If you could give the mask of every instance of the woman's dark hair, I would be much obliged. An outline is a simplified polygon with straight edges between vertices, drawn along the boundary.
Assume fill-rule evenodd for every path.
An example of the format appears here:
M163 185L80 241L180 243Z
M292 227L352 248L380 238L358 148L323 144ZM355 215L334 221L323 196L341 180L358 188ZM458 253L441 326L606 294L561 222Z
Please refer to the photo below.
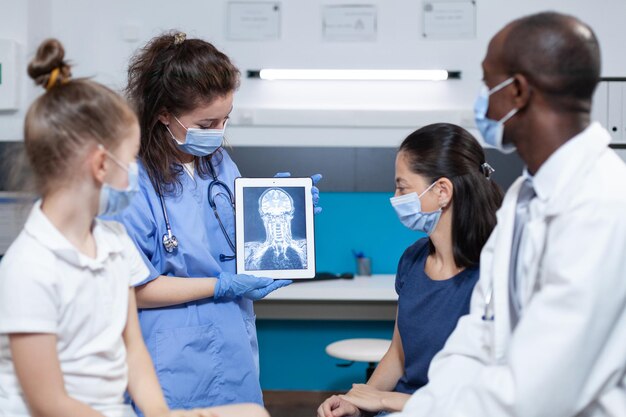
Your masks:
M61 184L71 180L76 174L76 167L88 147L100 145L110 149L118 145L134 126L137 121L135 114L123 98L105 86L87 79L71 79L71 67L65 60L65 52L62 44L57 39L47 39L42 42L28 67L28 75L47 91L30 106L25 119L24 141L26 153L39 192L44 195Z
M132 58L128 71L128 82L126 93L138 116L141 130L141 143L139 155L154 186L165 194L175 193L182 188L178 177L182 170L178 160L179 151L166 128L157 118L165 111L176 116L193 110L198 106L211 104L215 99L223 97L236 90L239 86L240 72L231 62L228 57L208 42L198 39L186 39L184 33L170 32L154 38ZM209 162L216 153L205 157L194 157L194 164L198 173L203 179L210 175Z
M427 178L431 183L441 178L448 178L453 184L452 205L453 209L452 226L452 240L455 263L459 267L470 267L478 264L481 250L496 224L496 212L501 204L503 195L499 186L491 180L483 165L486 161L484 151L476 139L464 129L456 125L445 123L427 125L412 133L404 140L399 149L408 159L411 171ZM436 251L431 241L430 248L431 255Z

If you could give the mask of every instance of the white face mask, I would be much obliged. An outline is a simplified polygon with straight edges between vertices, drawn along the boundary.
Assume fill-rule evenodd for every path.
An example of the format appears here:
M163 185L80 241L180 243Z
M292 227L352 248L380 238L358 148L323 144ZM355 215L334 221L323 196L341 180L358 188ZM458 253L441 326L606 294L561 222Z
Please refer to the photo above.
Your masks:
M419 195L415 192L400 196L390 198L391 203L403 225L412 230L424 232L428 235L432 233L437 225L443 210L441 209L431 212L423 212L421 206L421 202L420 198L436 184L435 182Z
M510 84L515 80L511 77L489 90L483 82L480 92L475 102L474 108L475 116L475 121L478 128L486 143L504 153L511 153L515 151L515 146L511 144L503 144L503 138L504 124L517 113L518 109L513 109L498 121L487 118L486 114L488 113L489 99L490 95L494 94Z
M210 129L188 128L185 126L174 116L175 120L186 130L186 138L184 143L182 143L176 139L167 125L166 127L180 150L188 154L201 157L214 153L218 148L222 146L226 125L225 123L223 129Z
M128 187L125 189L118 189L106 183L104 183L100 191L100 195L98 216L110 216L120 212L130 205L132 198L139 192L138 175L138 166L137 162L131 162L127 167L107 150L102 147L113 162L128 173Z

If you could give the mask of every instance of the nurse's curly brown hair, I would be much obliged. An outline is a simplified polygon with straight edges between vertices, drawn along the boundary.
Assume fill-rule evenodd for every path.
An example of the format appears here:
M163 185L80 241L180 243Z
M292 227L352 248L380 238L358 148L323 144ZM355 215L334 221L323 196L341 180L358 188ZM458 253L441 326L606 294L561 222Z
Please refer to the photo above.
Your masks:
M239 87L240 73L227 56L221 52L210 43L199 39L188 39L179 32L172 31L154 38L132 58L128 70L127 96L138 116L141 130L141 143L139 155L154 186L165 194L176 194L182 189L179 177L183 169L180 163L181 155L165 126L158 119L159 115L165 111L177 116L193 110L198 106L211 104L215 99L223 97L233 92ZM194 164L197 172L203 178L207 178L210 174L208 163L212 158L220 157L219 151L204 157L194 157Z

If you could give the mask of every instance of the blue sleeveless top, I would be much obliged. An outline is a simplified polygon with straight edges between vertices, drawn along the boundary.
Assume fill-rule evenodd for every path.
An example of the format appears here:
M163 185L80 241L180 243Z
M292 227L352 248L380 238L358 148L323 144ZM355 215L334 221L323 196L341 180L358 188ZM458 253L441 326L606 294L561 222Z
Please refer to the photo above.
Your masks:
M422 238L407 249L400 259L396 279L396 291L399 297L397 323L405 357L404 373L394 391L410 394L428 383L427 373L430 363L435 354L442 349L448 337L455 328L459 318L469 313L470 296L479 277L479 267L467 268L455 276L443 281L436 281L427 276L424 270L429 251L429 238Z

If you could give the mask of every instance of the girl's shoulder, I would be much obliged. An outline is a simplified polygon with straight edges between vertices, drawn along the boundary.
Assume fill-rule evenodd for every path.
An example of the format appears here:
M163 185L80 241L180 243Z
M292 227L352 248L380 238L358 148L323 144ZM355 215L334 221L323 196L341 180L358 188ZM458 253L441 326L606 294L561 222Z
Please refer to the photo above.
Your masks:
M48 270L55 268L57 258L52 250L41 243L27 232L23 229L18 236L7 250L0 262L0 279L11 279L9 278L21 279L20 277L31 275L26 272L32 270L39 270L43 269Z
M37 201L33 206L21 231L9 247L0 262L0 273L4 278L9 277L17 279L30 271L38 272L42 269L55 269L59 250L66 248L65 240L46 218L40 209L41 201Z
M136 247L132 241L124 224L116 220L106 219L97 219L95 221L94 234L98 243L99 244L104 244L107 250L116 251L120 251L127 254L128 251L135 251Z
M115 220L96 218L95 221L95 227L99 228L99 231L106 236L116 239L120 239L127 235L126 227L120 222Z

